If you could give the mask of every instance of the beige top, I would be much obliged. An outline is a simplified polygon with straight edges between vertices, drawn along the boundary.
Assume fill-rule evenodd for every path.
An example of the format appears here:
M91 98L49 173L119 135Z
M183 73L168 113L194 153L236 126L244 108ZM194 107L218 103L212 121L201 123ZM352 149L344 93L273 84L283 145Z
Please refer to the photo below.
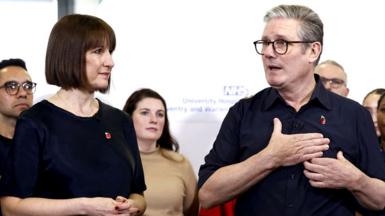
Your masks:
M158 149L151 153L140 153L142 161L147 189L144 193L144 196L147 204L147 208L144 215L147 216L172 216L197 215L198 208L197 195L197 179L190 163L183 155L169 150L160 150ZM167 159L164 155L173 158L174 160Z

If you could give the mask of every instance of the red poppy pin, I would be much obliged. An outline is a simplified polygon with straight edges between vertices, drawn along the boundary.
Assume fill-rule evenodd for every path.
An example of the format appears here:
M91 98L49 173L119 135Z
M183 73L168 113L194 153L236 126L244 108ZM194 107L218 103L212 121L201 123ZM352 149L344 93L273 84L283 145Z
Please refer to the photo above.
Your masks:
M325 125L326 123L326 119L324 115L321 115L320 119L320 123L321 125Z
M111 135L109 132L105 132L105 135L106 139L111 139L112 136Z

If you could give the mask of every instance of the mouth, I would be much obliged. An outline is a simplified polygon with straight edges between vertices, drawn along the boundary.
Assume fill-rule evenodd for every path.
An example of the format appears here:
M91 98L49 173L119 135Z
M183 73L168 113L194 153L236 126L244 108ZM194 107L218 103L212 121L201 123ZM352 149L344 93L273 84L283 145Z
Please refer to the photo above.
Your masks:
M13 107L17 108L21 108L26 109L30 108L30 105L26 103L20 103L18 104L17 104Z
M268 65L267 66L268 70L273 71L281 70L283 68L279 66L274 64L270 64Z
M146 128L147 131L155 132L159 130L158 129L153 127Z
M100 73L99 74L99 75L106 79L109 79L111 73L109 72L102 72Z

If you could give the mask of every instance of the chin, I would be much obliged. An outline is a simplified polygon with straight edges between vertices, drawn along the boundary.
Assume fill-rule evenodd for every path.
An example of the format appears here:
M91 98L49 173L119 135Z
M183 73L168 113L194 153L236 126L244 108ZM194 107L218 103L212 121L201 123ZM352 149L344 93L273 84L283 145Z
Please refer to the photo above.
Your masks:
M108 90L108 86L104 87L99 87L94 90L97 91L98 91L102 93L106 93Z
M284 83L283 82L273 81L268 81L268 84L272 87L276 89L279 89L283 87Z

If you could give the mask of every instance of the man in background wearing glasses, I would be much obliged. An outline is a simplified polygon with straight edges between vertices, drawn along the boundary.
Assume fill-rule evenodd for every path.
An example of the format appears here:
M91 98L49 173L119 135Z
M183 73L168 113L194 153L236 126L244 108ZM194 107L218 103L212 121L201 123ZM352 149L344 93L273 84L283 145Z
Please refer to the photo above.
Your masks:
M293 215L297 216L320 215L339 216L354 215L356 210L360 205L368 209L379 210L385 208L385 183L377 178L385 180L385 168L381 152L375 144L377 139L370 115L361 105L347 98L339 96L325 89L318 75L313 72L320 58L323 44L323 24L318 15L308 7L297 5L279 5L266 13L264 20L266 24L261 39L254 42L256 51L262 58L266 80L270 86L249 98L242 99L230 108L222 124L214 144L199 171L199 198L203 207L211 207L236 197L235 216L264 215ZM345 173L352 178L340 179ZM336 170L340 171L329 174Z
M31 78L27 71L25 63L22 59L8 59L0 62L0 179L3 174L7 156L11 145L17 119L21 112L31 107L33 100L33 93L37 84L31 81Z
M326 89L342 96L347 97L349 92L349 88L347 86L347 75L343 68L340 64L333 60L326 60L317 65L314 71L314 73L318 74L320 77L320 79Z

